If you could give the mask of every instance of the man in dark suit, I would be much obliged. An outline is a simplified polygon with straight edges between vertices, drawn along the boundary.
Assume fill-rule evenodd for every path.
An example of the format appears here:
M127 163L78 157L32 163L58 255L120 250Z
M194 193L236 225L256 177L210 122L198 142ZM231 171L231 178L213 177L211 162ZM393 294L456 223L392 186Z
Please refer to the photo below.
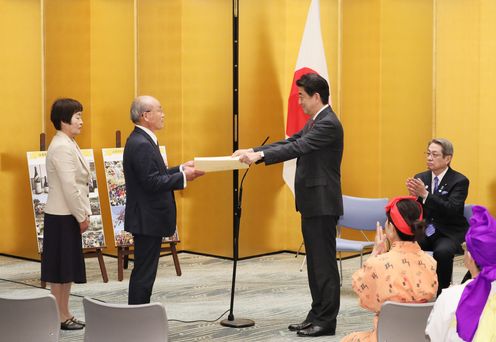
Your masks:
M340 122L328 104L329 94L329 87L325 79L317 74L311 73L302 76L296 83L299 90L299 102L304 112L310 117L303 129L287 139L266 146L236 151L232 156L239 156L241 161L248 164L261 161L268 165L298 158L295 177L295 191L296 209L300 212L302 229L307 259L307 269L310 289L312 297L312 306L304 322L289 325L288 330L295 331L301 336L335 335L336 321L340 303L340 287L339 274L336 261L336 226L339 216L343 214L340 174L340 167L343 151L343 130Z
M159 101L151 96L139 96L133 102L131 108L131 119L136 126L128 138L124 149L123 164L126 187L125 230L133 234L134 238L134 267L130 278L128 304L142 304L149 303L156 275L160 253L162 238L173 235L176 229L176 206L173 191L185 188L187 181L191 181L204 173L195 171L192 160L178 167L168 168L159 150L158 143L155 131L162 129L164 125L164 114Z
M437 272L439 285L438 290L438 296L444 288L449 287L452 278L453 260L456 253L463 253L461 245L464 241L468 226L467 220L464 216L464 205L468 194L469 180L462 174L452 169L450 165L453 155L453 144L446 139L439 138L429 141L427 151L427 166L429 170L418 174L411 178L407 179L406 185L410 195L418 197L418 201L423 205L425 219L427 224L425 240L419 242L423 250L433 251L433 255L437 262Z

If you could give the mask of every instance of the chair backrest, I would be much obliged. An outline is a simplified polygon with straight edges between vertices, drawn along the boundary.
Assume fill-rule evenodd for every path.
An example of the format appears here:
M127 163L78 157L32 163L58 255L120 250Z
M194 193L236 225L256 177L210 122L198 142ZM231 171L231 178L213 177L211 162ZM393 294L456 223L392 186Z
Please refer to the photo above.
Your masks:
M464 209L464 215L468 222L470 222L469 221L473 214L472 209L473 205L471 204L465 204Z
M168 338L168 323L164 305L160 303L154 303L138 305L116 304L109 304L86 297L83 300L86 326L84 342L96 342L100 341L111 342L133 341L146 342L167 342Z
M397 341L408 342L412 342L429 341L425 333L428 318L435 302L423 303L400 303L387 301L382 305L378 320L377 331L378 342L393 342Z
M58 309L55 297L50 294L46 295L26 298L10 298L0 297L0 339L3 341L28 341L55 342L59 341L60 323Z
M388 198L362 198L343 195L343 204L344 214L340 218L338 222L338 226L361 230L375 230L377 220L383 227L386 220L385 207L388 202Z

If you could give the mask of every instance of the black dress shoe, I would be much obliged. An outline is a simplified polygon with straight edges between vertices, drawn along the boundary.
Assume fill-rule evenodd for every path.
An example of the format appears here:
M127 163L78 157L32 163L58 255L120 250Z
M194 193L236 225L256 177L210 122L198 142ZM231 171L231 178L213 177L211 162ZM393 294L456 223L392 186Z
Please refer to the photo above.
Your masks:
M288 327L289 330L292 331L297 331L308 328L309 327L313 324L312 323L307 321L303 321L303 322L295 324L290 324Z
M335 329L325 328L321 326L313 324L312 325L308 327L305 329L299 330L297 333L298 336L305 337L314 337L326 335L335 335Z
M70 320L84 327L85 327L85 322L78 319L77 319L73 316L74 317L70 318Z
M67 321L61 322L61 330L80 330L84 328L84 326L73 321L74 320L69 319L65 320Z

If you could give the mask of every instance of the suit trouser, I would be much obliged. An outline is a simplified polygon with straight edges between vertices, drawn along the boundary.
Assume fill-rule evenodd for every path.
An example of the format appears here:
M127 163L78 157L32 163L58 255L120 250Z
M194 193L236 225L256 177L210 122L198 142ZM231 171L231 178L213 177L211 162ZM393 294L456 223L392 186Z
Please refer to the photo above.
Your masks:
M159 261L162 237L138 235L134 235L134 266L131 275L129 285L129 291L128 304L143 304L150 303L150 299L154 282L155 280Z
M336 318L339 312L340 300L340 281L338 268L336 258L336 227L338 216L328 216L302 217L302 230L305 246L307 262L307 270L310 290L312 298L312 307L307 316L306 320L322 327L332 329L336 329Z
M428 251L433 251L433 256L437 263L438 289L437 295L439 295L444 288L448 288L451 284L453 268L453 261L455 254L461 252L461 246L453 240L436 232L435 234L419 242L422 249Z

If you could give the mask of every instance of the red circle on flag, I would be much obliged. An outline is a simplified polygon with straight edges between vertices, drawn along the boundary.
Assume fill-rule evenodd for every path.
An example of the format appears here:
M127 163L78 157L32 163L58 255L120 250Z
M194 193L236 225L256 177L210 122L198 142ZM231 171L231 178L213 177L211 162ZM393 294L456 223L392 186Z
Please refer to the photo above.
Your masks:
M305 114L299 104L298 92L298 88L296 82L302 76L309 73L319 73L309 68L305 67L295 71L291 89L288 101L288 110L286 130L286 135L291 136L299 131L303 128L310 116Z

